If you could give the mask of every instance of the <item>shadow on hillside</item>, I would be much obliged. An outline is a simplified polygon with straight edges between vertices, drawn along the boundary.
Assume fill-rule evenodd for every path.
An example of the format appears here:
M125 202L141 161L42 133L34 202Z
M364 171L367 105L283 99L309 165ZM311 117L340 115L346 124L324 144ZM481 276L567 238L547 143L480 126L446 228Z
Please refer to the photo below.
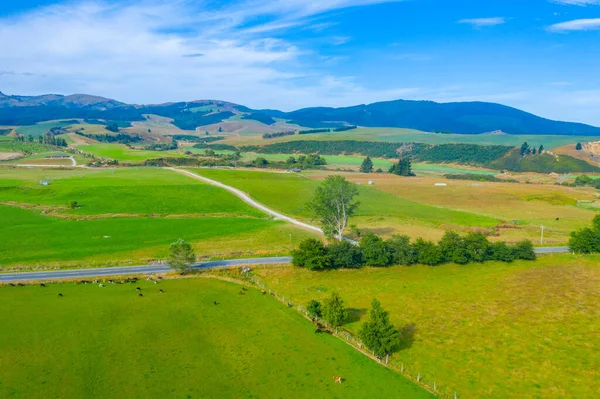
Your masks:
M398 347L398 351L400 351L411 348L413 344L417 329L415 323L409 323L402 327L399 331L400 339Z
M352 323L357 322L361 320L362 316L366 315L368 311L368 309L367 309L348 308L347 310L348 314L347 323Z

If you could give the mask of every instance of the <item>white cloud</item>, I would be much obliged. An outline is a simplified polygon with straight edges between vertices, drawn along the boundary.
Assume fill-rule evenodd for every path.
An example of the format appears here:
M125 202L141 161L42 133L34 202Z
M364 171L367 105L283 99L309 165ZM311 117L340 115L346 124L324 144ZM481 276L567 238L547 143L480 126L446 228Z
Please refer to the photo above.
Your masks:
M581 19L563 22L552 25L547 28L548 30L556 32L582 31L592 30L596 30L600 29L600 18L593 19Z
M273 32L291 27L327 29L327 21L319 19L326 13L345 8L390 2L399 0L324 0L317 3L300 0L243 0L225 5L221 2L203 3L201 7L191 1L175 0L169 3L141 1L117 4L94 1L60 4L36 9L19 15L0 18L0 64L4 73L0 73L0 87L4 92L17 94L66 93L80 92L100 95L134 103L151 103L209 98L230 100L255 107L276 107L289 109L319 103L326 98L333 105L335 101L359 101L358 97L368 91L348 78L330 76L318 72L313 62L303 63L303 57L315 54L313 49L271 36ZM351 38L343 36L331 36L330 43L342 44Z
M480 28L484 27L500 25L506 23L506 17L495 17L493 18L485 18L465 19L459 20L458 23L465 24L469 24L476 28Z

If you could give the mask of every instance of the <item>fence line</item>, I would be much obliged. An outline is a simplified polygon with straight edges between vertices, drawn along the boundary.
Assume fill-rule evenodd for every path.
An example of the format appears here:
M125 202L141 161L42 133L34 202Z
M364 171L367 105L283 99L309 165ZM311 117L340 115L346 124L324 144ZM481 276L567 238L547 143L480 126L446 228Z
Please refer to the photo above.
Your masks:
M376 361L383 366L391 369L397 372L429 392L443 399L461 399L455 391L441 390L436 380L426 380L419 370L416 375L405 368L404 363L398 365L392 358L386 363L367 351L361 340L348 331L342 328L328 329L330 333L364 355ZM259 279L252 275L242 272L241 277L259 288L280 302L291 308L295 306L293 303L271 289ZM308 315L308 311L301 305L296 305L295 308L303 317L312 322L314 320ZM234 278L233 280L239 283L239 279ZM320 319L315 319L326 323Z

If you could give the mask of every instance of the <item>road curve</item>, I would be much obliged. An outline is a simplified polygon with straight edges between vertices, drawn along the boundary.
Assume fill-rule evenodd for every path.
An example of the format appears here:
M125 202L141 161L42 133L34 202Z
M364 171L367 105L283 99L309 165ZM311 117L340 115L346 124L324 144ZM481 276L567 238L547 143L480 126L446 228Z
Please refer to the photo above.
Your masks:
M22 281L44 281L60 279L85 278L91 278L121 275L166 273L173 270L168 265L146 265L144 266L132 266L70 270L31 272L7 273L0 273L0 283L6 283ZM212 261L196 263L192 268L197 270L204 269L213 269L233 267L249 265L270 265L291 263L292 257L269 257L267 258L255 258L228 260Z
M270 215L279 220L283 220L298 226L318 232L323 235L323 231L319 228L282 214L263 205L252 199L249 195L238 189L188 171L175 168L166 168L193 178L224 189L232 193L245 202L253 207L262 211Z

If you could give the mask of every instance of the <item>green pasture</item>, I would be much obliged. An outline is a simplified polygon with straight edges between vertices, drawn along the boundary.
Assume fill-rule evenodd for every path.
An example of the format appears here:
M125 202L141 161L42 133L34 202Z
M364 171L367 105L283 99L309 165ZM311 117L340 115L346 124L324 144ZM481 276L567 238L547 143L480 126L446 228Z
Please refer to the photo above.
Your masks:
M119 264L144 264L153 259L163 259L167 257L169 244L182 237L192 243L198 256L208 258L245 257L259 255L269 256L286 254L302 240L313 235L280 222L259 219L236 217L172 218L141 218L121 217L86 220L72 220L46 216L38 211L0 205L0 218L2 225L0 232L0 267L17 267L28 268L37 265L87 267L115 262Z
M311 198L319 182L310 179L301 174L260 172L251 171L197 169L194 172L240 189L250 194L253 198L266 205L287 214L307 219L310 215L305 205ZM447 208L425 205L391 195L362 184L359 188L360 194L358 198L361 204L356 216L360 219L369 218L383 221L389 217L395 218L400 221L422 223L434 226L450 225L459 226L476 226L487 227L496 225L499 220L467 212L457 211Z
M31 135L35 137L42 136L49 131L52 127L64 127L71 126L73 123L70 122L70 120L59 120L55 121L50 121L40 122L33 125L21 126L16 129L16 132L25 136Z
M72 201L77 201L78 205L76 209L62 209L61 212L79 216L111 214L138 215L222 215L266 218L265 214L251 207L226 191L190 178L169 170L152 168L106 170L83 170L64 172L55 172L44 170L0 170L0 202L14 202L35 205L60 207L65 208ZM48 181L48 186L41 185L39 181ZM19 180L19 184L14 184L15 179Z
M46 287L0 287L0 370L0 396L4 398L183 398L347 398L400 397L408 399L433 398L429 393L356 351L341 341L327 334L315 334L313 325L291 309L251 288L243 296L239 285L211 279L198 279L165 280L156 285L143 280L135 284L111 285L101 288L97 285L51 284ZM334 382L333 376L342 376L345 381L341 385ZM136 286L141 288L142 298L137 295Z
M596 398L600 388L600 342L597 338L600 327L600 256L577 257L570 255L553 255L531 262L471 264L467 266L447 265L436 267L419 266L314 272L292 267L257 271L267 286L294 303L306 305L312 299L322 300L335 292L339 292L353 316L345 328L356 335L361 325L367 318L371 299L376 297L390 313L391 321L399 327L411 325L415 335L412 344L391 357L391 362L414 376L420 375L423 381L430 385L436 382L439 390L451 397L457 392L459 398L501 399L508 398L530 399L551 398Z
M82 145L78 146L79 149L87 153L93 154L97 157L115 159L125 163L141 163L146 160L154 158L169 157L185 157L183 153L176 151L154 151L133 149L121 144L91 144L89 145Z

